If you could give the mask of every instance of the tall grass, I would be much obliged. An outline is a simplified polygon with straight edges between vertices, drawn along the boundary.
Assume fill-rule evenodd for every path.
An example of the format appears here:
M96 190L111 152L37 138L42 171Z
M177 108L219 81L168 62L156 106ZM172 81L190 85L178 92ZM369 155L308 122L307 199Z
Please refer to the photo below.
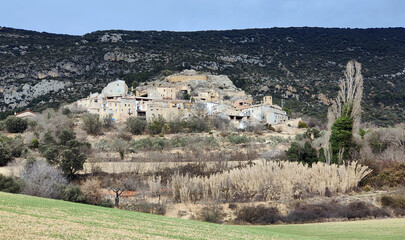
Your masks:
M362 178L363 178L372 171L354 161L346 166L342 165L329 165L322 163L314 163L311 168L296 162L288 162L264 161L244 168L238 168L206 177L191 177L187 175L176 174L172 177L171 186L175 200L183 202L195 202L202 199L206 200L223 201L243 201L255 199L270 200L290 199L310 196L315 195L325 195L325 190L330 194L345 193L358 185Z

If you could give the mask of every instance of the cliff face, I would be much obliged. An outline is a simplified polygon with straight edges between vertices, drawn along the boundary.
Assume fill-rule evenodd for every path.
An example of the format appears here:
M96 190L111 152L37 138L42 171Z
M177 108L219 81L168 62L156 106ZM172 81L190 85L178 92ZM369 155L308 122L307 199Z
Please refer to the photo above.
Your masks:
M377 29L333 29L311 28L285 28L192 32L177 32L101 31L79 36L53 34L13 29L4 27L0 31L0 111L6 111L23 107L33 108L37 110L47 106L55 106L62 102L70 102L102 89L110 81L120 78L125 79L130 86L134 80L139 82L162 79L167 72L175 73L189 68L201 71L227 75L237 87L241 88L258 99L265 95L273 95L275 104L280 104L280 99L284 97L287 108L320 118L325 116L327 106L337 91L337 80L343 76L344 66L348 60L354 59L362 63L365 89L364 104L364 120L383 125L396 123L405 120L405 28Z

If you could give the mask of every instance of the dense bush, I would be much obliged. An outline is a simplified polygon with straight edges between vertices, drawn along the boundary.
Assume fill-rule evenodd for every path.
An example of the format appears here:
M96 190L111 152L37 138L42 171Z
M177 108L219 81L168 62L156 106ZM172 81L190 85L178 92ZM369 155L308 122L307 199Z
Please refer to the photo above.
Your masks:
M13 137L9 137L2 135L0 135L0 166L4 166L9 162L15 157L20 157L26 149L25 148L24 141L21 135L17 135Z
M298 124L298 128L308 128L308 125L303 121L299 121Z
M5 143L1 142L0 143L0 167L3 166L7 165L13 158L12 157L11 150Z
M375 188L379 188L385 186L391 187L395 187L400 185L405 186L405 164L403 163L392 163L385 167L381 170L373 172L372 174L368 176L362 181L362 185L367 185L367 184Z
M128 118L125 123L128 130L130 132L135 135L139 135L143 133L145 131L146 127L147 124L145 119L144 118L132 117L130 118Z
M183 132L186 124L184 121L177 119L175 120L170 121L167 123L170 130L170 133L179 133Z
M82 203L86 203L87 201L81 191L80 187L70 184L71 185L67 185L66 187L62 189L61 194L60 196L62 200L67 201Z
M279 221L283 221L283 217L280 213L277 208L271 207L266 207L262 204L255 206L245 206L237 210L236 211L236 221L249 222L247 223L258 224L271 224L275 223Z
M83 116L84 129L88 134L95 135L99 134L101 130L102 126L102 124L99 118L99 116L100 115L96 114L85 113Z
M48 133L45 134L42 142L44 143L40 146L39 151L46 160L50 163L60 168L64 174L66 176L71 179L73 178L77 171L82 170L85 161L89 153L91 148L91 144L87 142L81 142L76 140L76 135L73 131L69 130L62 130L57 137L58 141L53 138L52 134Z
M159 203L152 203L144 201L139 201L139 202L128 204L121 204L119 208L132 211L136 211L146 213L161 215L165 215L166 211L166 207L165 204Z
M0 175L0 191L12 193L20 193L22 189L24 183L22 181L16 180L16 179L12 177L4 176L1 173Z
M348 159L350 151L354 146L352 133L353 127L353 118L349 115L351 115L351 108L345 105L342 116L337 119L333 124L331 130L330 142L330 146L332 150L332 157L331 162L337 164L343 164L339 161L344 161Z
M87 203L94 205L98 205L104 198L104 196L101 190L101 183L99 180L92 178L91 179L87 179L80 187L82 193Z
M225 216L224 211L223 213L223 208L218 206L205 206L199 211L198 215L199 219L206 222L217 223L222 223L223 219Z
M187 127L189 128L190 132L204 132L209 130L209 127L207 123L207 120L199 117L195 117L190 119L186 122Z
M396 194L389 196L382 196L381 198L381 202L382 206L384 206L392 208L394 210L394 214L398 216L405 216L405 195L403 191Z
M13 116L9 116L5 121L5 125L8 132L13 133L21 133L25 131L28 127L28 121L25 119L20 118Z
M316 204L311 204L297 205L294 210L289 213L286 217L286 222L293 223L299 223L319 221L326 219L336 218L353 219L357 218L380 217L390 216L389 212L383 209L381 209L373 205L360 201L351 202L347 205L342 205L335 201L332 201L324 203Z
M166 123L165 119L159 115L160 116L156 119L155 119L147 125L147 129L149 133L149 134L153 135L162 133L163 129L163 128Z
M318 162L318 158L316 149L313 148L309 142L305 142L303 147L298 142L293 142L290 147L286 152L286 156L288 161L305 163L309 165L307 166L312 166L313 163Z

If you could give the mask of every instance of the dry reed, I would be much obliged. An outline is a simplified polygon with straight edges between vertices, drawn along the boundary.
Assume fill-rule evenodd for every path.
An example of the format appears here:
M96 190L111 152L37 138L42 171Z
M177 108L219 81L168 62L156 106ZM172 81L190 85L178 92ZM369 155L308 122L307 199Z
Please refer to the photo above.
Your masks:
M175 200L183 202L195 202L202 199L206 200L223 201L237 201L238 197L242 196L247 200L251 200L259 196L264 200L274 200L291 199L298 196L324 195L327 188L332 194L344 193L357 186L361 179L371 172L366 166L362 166L354 162L347 165L330 165L323 163L312 164L312 168L295 162L263 161L252 166L248 166L244 168L238 168L225 172L212 175L209 177L191 177L188 175L181 175L177 174L172 177L171 186Z

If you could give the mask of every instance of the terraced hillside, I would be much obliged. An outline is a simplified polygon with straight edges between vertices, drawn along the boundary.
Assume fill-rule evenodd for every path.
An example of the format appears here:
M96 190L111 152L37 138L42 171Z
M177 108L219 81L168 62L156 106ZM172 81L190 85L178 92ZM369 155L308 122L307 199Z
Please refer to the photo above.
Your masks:
M391 219L350 222L327 223L295 225L251 226L242 226L220 225L195 221L172 218L140 213L61 201L0 192L0 239L405 239L405 219Z

